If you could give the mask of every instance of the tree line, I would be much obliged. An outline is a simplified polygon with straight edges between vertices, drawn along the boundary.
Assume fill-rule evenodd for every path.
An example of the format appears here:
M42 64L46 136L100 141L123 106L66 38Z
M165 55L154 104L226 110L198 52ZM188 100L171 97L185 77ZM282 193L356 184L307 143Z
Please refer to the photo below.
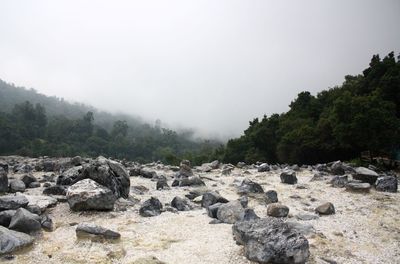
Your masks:
M250 122L249 126L241 137L229 140L225 148L219 150L219 157L226 162L235 163L241 161L251 163L258 161L289 163L311 164L341 159L347 160L359 157L361 152L368 150L371 156L384 156L392 158L398 157L400 148L400 55L396 59L393 51L382 59L377 55L373 56L368 68L358 75L354 76L348 75L342 85L319 92L315 97L306 91L299 93L296 99L289 105L290 109L286 113L264 116L261 120L257 118Z

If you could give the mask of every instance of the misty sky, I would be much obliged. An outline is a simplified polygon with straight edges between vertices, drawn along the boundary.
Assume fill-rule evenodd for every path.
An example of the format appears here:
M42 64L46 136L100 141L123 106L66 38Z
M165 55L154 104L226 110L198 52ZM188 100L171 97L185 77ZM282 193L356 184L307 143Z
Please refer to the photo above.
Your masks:
M197 128L204 132L227 136L238 135L248 126L248 120L268 114L286 111L289 104L299 92L307 90L313 93L342 83L344 75L361 73L367 66L373 54L379 53L382 57L391 51L400 52L400 0L354 1L255 1L251 0L169 1L101 1L97 0L73 1L27 1L1 0L0 5L0 79L37 90L42 93L90 104L104 110L132 113L153 121L158 118L172 125L180 125Z

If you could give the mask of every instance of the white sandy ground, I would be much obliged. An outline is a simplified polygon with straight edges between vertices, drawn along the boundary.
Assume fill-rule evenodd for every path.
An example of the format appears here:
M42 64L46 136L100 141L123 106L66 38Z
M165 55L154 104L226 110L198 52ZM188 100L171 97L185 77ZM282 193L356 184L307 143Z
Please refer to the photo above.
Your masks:
M148 218L141 217L138 213L139 203L124 212L71 212L67 203L59 203L57 206L48 210L57 228L52 232L43 232L36 240L33 246L17 253L15 259L7 263L158 263L151 260L151 256L169 264L180 263L235 263L239 264L252 263L243 256L243 247L235 244L229 224L208 224L212 219L207 216L205 209L196 209L191 211L178 213L164 212L159 216ZM327 263L321 258L326 258L342 263L375 263L390 264L400 263L400 193L384 193L373 190L368 194L349 193L343 189L330 187L325 181L311 182L312 173L306 170L297 173L299 182L295 185L280 184L279 172L258 173L253 169L248 176L242 169L235 169L230 176L220 176L220 170L199 174L215 180L205 180L208 189L218 190L222 196L230 200L238 198L234 184L241 181L245 176L261 184L265 191L272 189L278 192L279 201L290 208L289 220L313 225L315 232L307 235L310 245L311 256L308 263ZM87 221L121 232L121 240L117 242L99 242L88 240L76 240L75 227L69 224ZM163 204L168 203L176 196L181 196L196 188L174 187L169 190L155 191L156 183L148 179L131 177L131 186L144 185L150 190L143 195L131 194L142 202L151 196L157 197ZM309 221L297 221L294 216L299 213L312 213L315 207L327 201L332 202L336 209L336 214ZM266 216L266 206L258 199L249 197L249 204L261 218ZM28 194L41 194L42 188L26 190ZM159 174L172 175L171 172L158 171ZM308 189L297 189L298 185L305 185ZM300 199L289 198L293 195L299 195ZM34 173L38 178L45 173ZM168 182L171 185L171 177Z

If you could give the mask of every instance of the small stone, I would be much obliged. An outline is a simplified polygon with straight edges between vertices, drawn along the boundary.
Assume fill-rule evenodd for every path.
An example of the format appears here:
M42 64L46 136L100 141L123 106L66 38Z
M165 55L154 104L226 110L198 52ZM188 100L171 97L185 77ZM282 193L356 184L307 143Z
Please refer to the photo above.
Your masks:
M314 210L321 215L328 215L335 214L335 209L333 204L329 202L328 202L319 206Z
M287 216L289 212L289 208L287 206L277 203L271 203L273 204L269 204L267 208L267 214L268 216L277 217L285 217Z

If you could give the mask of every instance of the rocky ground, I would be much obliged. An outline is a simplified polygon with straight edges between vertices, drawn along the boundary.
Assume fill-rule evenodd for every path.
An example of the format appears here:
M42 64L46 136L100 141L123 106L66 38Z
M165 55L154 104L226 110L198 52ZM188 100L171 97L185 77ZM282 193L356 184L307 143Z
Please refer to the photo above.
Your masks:
M396 175L377 179L388 172L380 172L375 168L353 168L343 163L303 167L293 166L271 166L266 164L233 166L214 163L191 169L189 163L183 162L180 168L155 163L144 165L128 162L119 167L110 161L104 160L93 165L93 161L77 158L69 159L31 159L19 157L0 157L0 167L8 165L8 192L0 198L0 224L3 212L1 198L25 195L29 202L21 206L36 214L32 217L40 216L41 229L35 228L33 219L28 225L33 230L23 230L18 224L20 217L12 216L10 225L0 231L0 261L10 263L256 263L247 259L266 257L261 253L271 242L275 251L285 251L285 256L279 255L282 263L363 263L400 263L400 199ZM13 249L5 234L12 229L21 234L29 234L34 240L28 241L25 246ZM65 193L47 186L65 185ZM81 223L89 223L111 230L116 233L85 225ZM254 222L262 228L256 232L249 229ZM94 203L78 201L75 199L86 199L92 195ZM68 186L80 182L86 184L75 189ZM213 200L217 195L220 203L210 202L209 207L203 203ZM93 189L87 190L89 182L93 179ZM212 199L206 199L204 193L211 193ZM180 197L184 201L171 202L176 197ZM98 211L107 208L111 203L113 210ZM165 187L165 180L168 187L157 190L156 185ZM77 169L75 174L71 175L71 169ZM20 178L25 186L18 185ZM125 172L129 182L124 182ZM271 190L276 191L278 203L274 194ZM152 197L156 198L149 202L145 202ZM86 236L87 232L97 233ZM211 210L213 203L216 211ZM163 205L159 208L158 201ZM228 208L225 203L230 201Z

